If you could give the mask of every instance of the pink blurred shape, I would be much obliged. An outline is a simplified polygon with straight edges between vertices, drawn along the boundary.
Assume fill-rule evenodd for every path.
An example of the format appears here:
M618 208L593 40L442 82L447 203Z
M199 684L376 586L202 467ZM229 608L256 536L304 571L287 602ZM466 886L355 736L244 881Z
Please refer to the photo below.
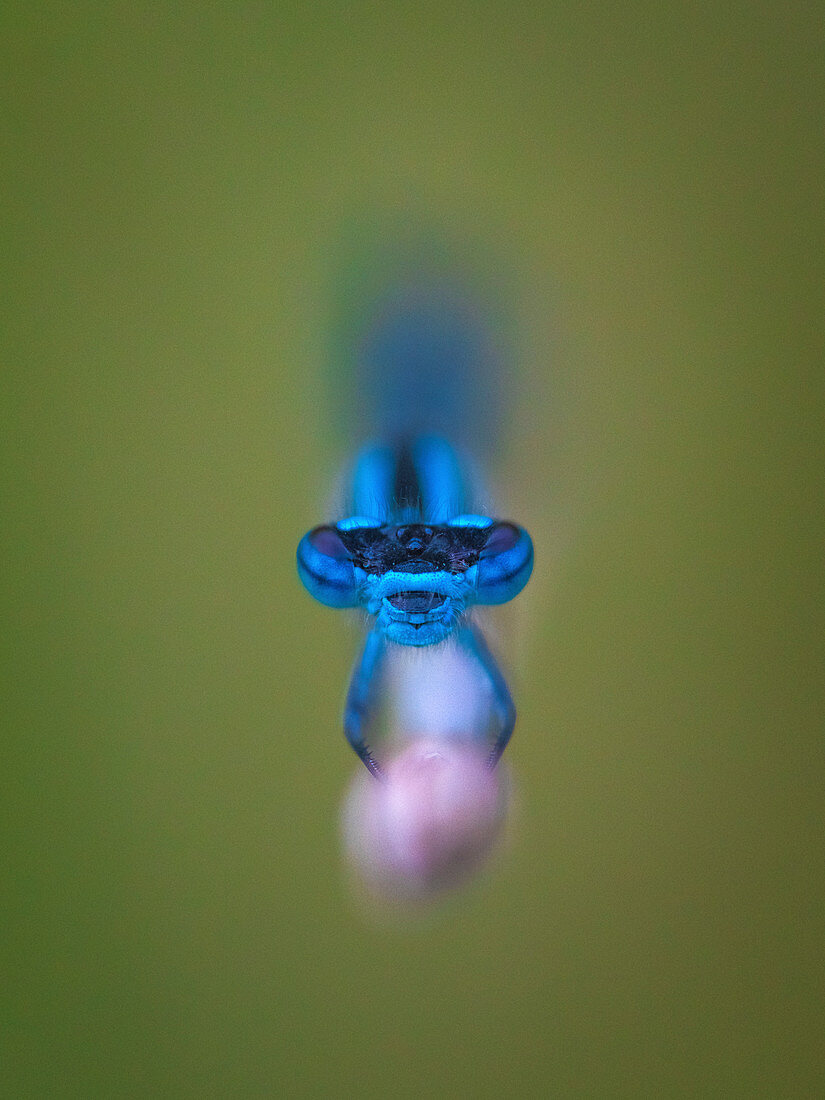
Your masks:
M362 770L351 783L343 805L343 828L345 848L366 886L378 897L396 900L428 900L466 881L484 865L501 830L506 814L509 784L503 768L489 769L486 752L467 742L423 737L412 740L384 765L384 780L377 780Z

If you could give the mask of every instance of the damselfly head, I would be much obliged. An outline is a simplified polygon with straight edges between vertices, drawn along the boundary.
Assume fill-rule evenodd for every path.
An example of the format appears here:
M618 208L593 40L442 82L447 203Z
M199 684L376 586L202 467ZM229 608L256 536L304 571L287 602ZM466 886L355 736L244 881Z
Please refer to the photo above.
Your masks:
M462 515L447 523L382 524L357 517L313 529L302 540L298 549L298 570L305 587L319 601L333 607L362 607L377 618L377 624L390 640L407 645L431 645L446 638L465 609L472 604L496 604L510 601L526 584L532 570L533 550L529 534L517 525L480 516Z

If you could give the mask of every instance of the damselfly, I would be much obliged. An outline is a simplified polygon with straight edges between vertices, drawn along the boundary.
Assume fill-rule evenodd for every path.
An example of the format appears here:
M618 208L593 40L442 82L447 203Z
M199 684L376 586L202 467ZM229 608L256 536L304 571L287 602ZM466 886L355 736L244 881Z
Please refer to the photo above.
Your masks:
M372 774L382 775L372 747L372 736L383 693L388 652L396 647L434 647L448 663L455 660L454 645L488 683L492 700L490 722L471 723L471 735L486 746L490 767L497 763L513 732L516 714L509 688L472 613L476 606L504 604L518 594L530 578L533 562L532 539L521 525L480 513L476 498L477 479L468 451L474 442L484 452L486 425L495 414L486 385L490 373L477 315L453 294L408 286L382 303L357 350L356 379L367 393L356 395L372 413L374 438L357 452L347 474L343 516L313 529L301 539L296 556L300 579L312 597L331 608L361 608L369 630L355 666L345 703L344 730L349 743ZM463 445L444 435L454 428ZM416 690L427 691L426 679Z

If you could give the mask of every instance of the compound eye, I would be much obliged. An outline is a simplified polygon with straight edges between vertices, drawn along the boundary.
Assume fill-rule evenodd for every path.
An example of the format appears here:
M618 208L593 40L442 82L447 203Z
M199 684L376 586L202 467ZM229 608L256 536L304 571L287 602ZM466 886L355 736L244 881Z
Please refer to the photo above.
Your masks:
M492 524L483 548L480 553L481 558L493 557L510 551L516 546L524 533L517 525L504 522Z
M369 528L378 528L382 526L381 521L373 517L358 516L354 516L343 519L336 524L337 529L341 531L348 531Z
M302 538L297 551L297 564L299 576L307 591L320 602L331 607L339 608L356 606L358 602L358 592L354 567L344 543L335 527L324 525L315 528Z
M453 527L463 527L486 528L492 526L494 521L488 517L476 514L463 514L453 518L448 521L448 526Z
M533 563L533 546L529 534L517 525L506 522L492 523L477 564L477 600L483 604L499 604L509 601L523 589L531 575Z
M306 539L313 550L319 554L337 561L342 561L349 558L348 552L338 532L335 527L323 525L316 528L309 532Z

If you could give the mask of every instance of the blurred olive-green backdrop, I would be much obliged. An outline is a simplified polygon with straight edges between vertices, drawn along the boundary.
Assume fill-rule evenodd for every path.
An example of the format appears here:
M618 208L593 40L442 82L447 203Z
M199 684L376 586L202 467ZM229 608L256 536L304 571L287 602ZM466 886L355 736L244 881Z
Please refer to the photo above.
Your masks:
M582 3L6 4L3 9L3 579L2 952L0 1092L13 1096L809 1096L822 1094L823 867L821 506L823 217L822 36L818 5ZM522 599L514 667L520 722L508 756L521 792L512 848L494 874L423 924L375 924L353 904L339 863L338 802L355 764L339 732L339 709L354 642L346 624L304 595L293 573L296 539L317 521L335 453L327 438L322 377L330 255L343 218L371 210L412 209L498 249L517 275L522 400L499 479L537 543L536 577Z

